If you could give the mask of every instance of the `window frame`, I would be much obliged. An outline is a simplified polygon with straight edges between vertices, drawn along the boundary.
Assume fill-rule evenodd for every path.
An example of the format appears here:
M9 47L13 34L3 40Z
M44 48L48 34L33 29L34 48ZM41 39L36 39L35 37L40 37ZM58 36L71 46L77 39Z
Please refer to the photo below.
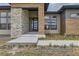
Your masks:
M5 17L1 16L1 13L3 13L3 12L0 12L0 30L10 30L11 27L11 22L10 23L8 21L9 18L10 18L10 16L8 16L8 13L10 13L10 11L4 11L4 13L6 13L6 16ZM1 23L1 18L6 18L6 23ZM5 24L5 28L3 28L1 27L3 24ZM8 28L9 26L10 28ZM10 25L9 25L10 24Z
M57 30L57 16L54 17L54 16L50 16L48 15L47 17L49 16L49 19L45 19L45 30ZM56 21L55 22L52 22L53 18L55 18ZM56 23L56 25L53 25L53 23ZM52 26L56 26L54 29ZM48 20L49 22L46 22L46 20ZM46 28L46 26L48 26L48 28ZM46 23L49 23L46 25ZM51 24L50 24L51 23ZM48 25L49 24L49 25Z

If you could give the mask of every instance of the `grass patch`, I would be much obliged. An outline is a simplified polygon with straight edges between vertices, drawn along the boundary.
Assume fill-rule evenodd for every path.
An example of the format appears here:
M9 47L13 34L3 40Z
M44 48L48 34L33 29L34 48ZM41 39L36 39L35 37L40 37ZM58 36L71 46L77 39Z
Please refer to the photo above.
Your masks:
M34 47L32 46L24 47L13 50L14 52L15 50L15 54L11 53L8 52L12 52L13 47L12 49L8 48L7 50L7 48L3 49L0 49L0 56L79 56L79 47L63 46L53 46L49 45L51 46L37 46L39 47L35 46ZM19 51L18 52L18 50L19 50Z
M23 48L25 49L19 52L15 52L17 53L14 55L19 56L69 56L67 55L72 56L74 56L77 55L75 56L79 55L79 47L69 48L70 47L66 48L62 48L58 47L59 48L55 47L57 48L53 47L29 47L31 48L27 47L29 48Z
M48 34L47 33L46 38L41 38L39 39L43 39L47 40L45 39L50 40L79 40L79 36L70 36L58 35L59 34L55 35L57 34L52 35L54 34L50 35L52 34Z
M1 38L0 43L0 45L4 44L10 40L2 40Z
M11 40L10 36L0 36L0 45L2 45Z

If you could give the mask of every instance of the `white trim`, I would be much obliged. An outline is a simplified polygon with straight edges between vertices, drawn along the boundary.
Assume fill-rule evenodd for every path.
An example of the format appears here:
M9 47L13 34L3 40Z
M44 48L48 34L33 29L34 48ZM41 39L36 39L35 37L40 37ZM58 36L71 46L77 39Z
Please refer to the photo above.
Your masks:
M0 30L0 35L10 35L10 30Z

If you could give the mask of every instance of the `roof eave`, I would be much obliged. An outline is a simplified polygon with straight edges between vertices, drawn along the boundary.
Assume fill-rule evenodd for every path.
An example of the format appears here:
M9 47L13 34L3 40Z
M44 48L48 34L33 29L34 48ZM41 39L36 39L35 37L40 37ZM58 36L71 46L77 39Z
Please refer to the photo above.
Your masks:
M50 3L45 3L44 5L45 11L47 11L49 4Z
M11 6L0 6L0 9L11 9Z

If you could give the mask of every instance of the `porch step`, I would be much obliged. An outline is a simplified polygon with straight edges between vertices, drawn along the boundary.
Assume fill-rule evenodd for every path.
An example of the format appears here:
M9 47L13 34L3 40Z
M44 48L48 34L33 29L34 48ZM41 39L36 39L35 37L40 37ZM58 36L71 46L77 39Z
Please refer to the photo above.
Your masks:
M23 35L20 37L12 40L7 43L16 44L36 44L38 40L38 37L34 35L26 34L24 35Z
M38 39L37 37L20 37L16 39L14 39L8 42L9 43L14 43L12 44L17 43L27 43L25 44L33 43L37 43Z
M24 37L34 37L34 36L39 38L43 38L47 37L43 34L25 34L21 36Z

